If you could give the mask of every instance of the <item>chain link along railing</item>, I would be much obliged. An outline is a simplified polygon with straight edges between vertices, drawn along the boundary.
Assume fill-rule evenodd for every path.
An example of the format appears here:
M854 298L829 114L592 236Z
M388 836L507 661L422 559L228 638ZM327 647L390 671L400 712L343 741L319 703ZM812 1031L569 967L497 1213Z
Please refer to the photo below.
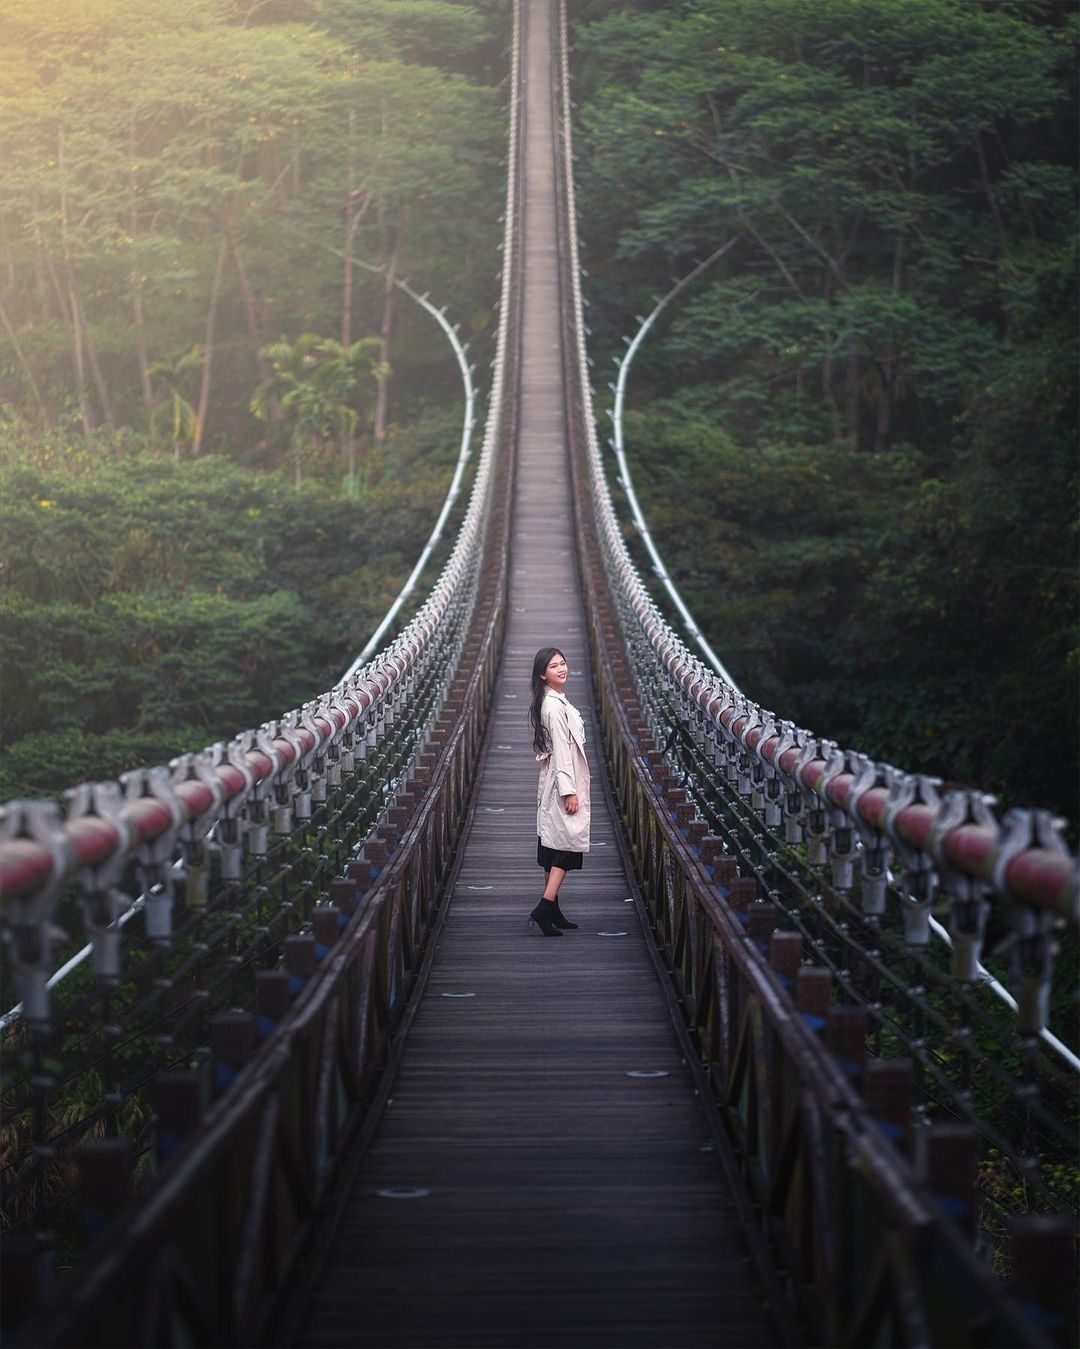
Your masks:
M1078 871L1062 837L1063 822L1042 810L1012 810L1000 819L986 795L904 772L823 740L758 706L693 657L654 605L628 553L608 488L593 416L575 212L565 2L561 0L564 352L579 542L606 753L648 919L701 1068L726 1164L737 1183L765 1286L784 1293L816 1344L1065 1345L1075 1340L1076 1055L1045 1029L1049 1004L1075 1012L1075 966L1065 967L1066 989L1052 989L1055 945L1075 942ZM990 992L980 963L985 947L1008 964L1012 1012ZM949 944L929 943L940 919Z
M64 815L49 802L15 802L0 812L0 882L4 968L22 1004L3 1030L4 1339L6 1344L254 1344L268 1336L348 1155L378 1115L380 1084L410 992L423 969L467 810L505 624L510 489L516 420L520 247L520 17L515 6L499 324L488 415L473 489L453 550L429 597L394 642L326 694L272 722L162 766L69 790ZM91 946L91 960L56 982L80 926Z

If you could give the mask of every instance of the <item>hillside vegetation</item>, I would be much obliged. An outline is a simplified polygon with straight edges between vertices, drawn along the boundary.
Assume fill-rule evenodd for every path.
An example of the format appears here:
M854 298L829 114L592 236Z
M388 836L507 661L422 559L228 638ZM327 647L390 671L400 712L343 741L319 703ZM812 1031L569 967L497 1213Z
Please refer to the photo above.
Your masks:
M405 277L446 307L483 362L493 332L505 127L499 88L508 15L497 5L434 0L188 0L81 0L76 6L0 0L0 348L3 552L0 562L3 795L48 792L197 747L274 716L334 684L404 581L439 510L457 450L463 409L458 368L438 327L392 283Z
M691 0L668 4L582 4L574 40L579 194L595 343L612 351L670 283L728 240L737 241L684 295L643 349L632 379L625 435L632 469L663 552L698 620L745 692L789 720L908 768L980 785L1015 803L1047 805L1077 817L1076 7L1047 0L820 0Z

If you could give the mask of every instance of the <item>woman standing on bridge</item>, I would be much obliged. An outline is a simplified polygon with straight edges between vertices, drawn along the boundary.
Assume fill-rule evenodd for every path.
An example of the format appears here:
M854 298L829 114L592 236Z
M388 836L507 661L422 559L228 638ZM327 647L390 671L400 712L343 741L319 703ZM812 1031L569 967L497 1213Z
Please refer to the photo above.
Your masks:
M564 655L559 649L547 646L536 653L532 668L530 720L533 728L533 744L540 767L537 800L537 862L544 868L546 880L542 898L529 916L546 936L561 936L563 930L579 926L566 919L559 906L559 889L568 871L581 870L583 855L589 850L590 820L590 774L585 752L585 732L581 716L563 693L569 672Z

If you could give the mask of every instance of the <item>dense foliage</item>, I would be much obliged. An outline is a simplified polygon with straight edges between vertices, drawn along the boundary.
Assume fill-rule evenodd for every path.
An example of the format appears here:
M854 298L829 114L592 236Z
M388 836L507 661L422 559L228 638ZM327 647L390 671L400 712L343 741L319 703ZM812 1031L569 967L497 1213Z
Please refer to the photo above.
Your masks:
M462 410L458 369L438 327L392 283L407 276L448 308L484 356L493 327L505 120L499 105L507 14L502 6L442 0L188 0L83 0L71 6L0 0L0 385L3 395L3 793L51 790L197 747L278 714L332 685L383 614L433 525L457 448Z
M390 278L419 273L428 287L480 331L489 326L502 125L494 91L467 74L426 63L434 59L459 66L489 39L484 19L473 7L440 0L313 0L301 5L247 4L240 0L193 0L179 8L162 0L84 0L77 6L42 7L33 0L1 0L0 16L0 160L5 164L0 246L6 395L43 421L71 411L85 429L123 424L149 427L161 442L186 455L220 446L260 464L280 462L293 446L291 418L272 394L268 433L248 412L253 390L276 382L271 344L311 333L347 348L364 335L379 338L381 358L355 400L368 440L385 436L397 360L390 362L389 343L401 323L412 323L403 372L419 377L443 357L442 340L428 320L409 315ZM175 394L189 407L187 417L154 416Z
M692 263L731 239L737 241L686 294L666 327L646 343L632 382L627 451L663 551L699 620L743 689L785 717L910 768L974 782L1017 802L1055 806L1076 817L1077 764L1076 517L1076 14L1073 5L949 0L691 0L673 5L586 3L576 38L579 180L595 334L610 347Z
M393 469L357 503L310 482L299 492L282 475L250 472L218 456L177 464L143 448L119 458L92 439L75 448L62 438L2 433L4 489L0 520L4 541L0 614L4 635L0 786L4 797L48 792L195 749L286 711L333 685L373 630L414 562L448 485L454 439L452 422L443 419L390 435Z

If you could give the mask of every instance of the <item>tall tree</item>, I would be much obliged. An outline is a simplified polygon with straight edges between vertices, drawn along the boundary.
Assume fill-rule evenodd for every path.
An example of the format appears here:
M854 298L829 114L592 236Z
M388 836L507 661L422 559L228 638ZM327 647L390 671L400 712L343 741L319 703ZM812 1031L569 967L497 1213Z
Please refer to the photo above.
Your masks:
M199 424L196 409L187 397L186 390L190 374L203 366L203 352L197 345L175 359L155 362L148 367L147 375L152 387L156 380L163 388L163 396L151 409L150 424L152 433L160 435L165 428L176 462L180 461L182 445L187 444L194 449L199 439Z
M377 382L385 375L381 360L382 342L376 338L365 338L345 347L337 341L307 333L291 344L284 339L265 348L262 354L271 369L270 377L256 388L250 403L252 413L262 421L269 420L274 399L288 431L296 488L302 486L304 464L315 447L336 438L341 445L346 459L346 495L363 495L364 482L357 472L356 430L360 414L353 404L365 374Z
M664 6L591 4L606 17L574 34L580 125L577 165L595 339L615 347L631 316L701 256L732 235L739 241L680 301L635 366L627 447L655 531L702 624L743 686L783 715L905 765L979 782L1018 802L1052 804L1077 816L1076 466L1076 15L1052 4L972 4L964 0L822 0L693 0Z
M244 417L251 380L268 375L259 355L270 332L338 331L346 348L359 330L383 333L388 372L398 291L381 280L388 266L415 267L451 301L466 296L475 277L492 293L488 244L497 234L496 152L503 131L491 89L425 64L424 32L440 60L457 61L488 33L484 19L468 4L367 5L365 0L339 0L311 24L290 22L291 9L197 0L177 11L162 0L87 0L85 6L42 8L28 0L0 0L0 161L4 163L0 230L8 358L0 354L6 385L20 402L56 419L73 399L84 428L106 422L144 425L151 396L149 366L197 343L203 351L196 448L232 443L254 456L259 428ZM391 417L389 385L383 374L379 426L383 432ZM354 287L354 257L382 272ZM432 359L422 336L416 363Z

